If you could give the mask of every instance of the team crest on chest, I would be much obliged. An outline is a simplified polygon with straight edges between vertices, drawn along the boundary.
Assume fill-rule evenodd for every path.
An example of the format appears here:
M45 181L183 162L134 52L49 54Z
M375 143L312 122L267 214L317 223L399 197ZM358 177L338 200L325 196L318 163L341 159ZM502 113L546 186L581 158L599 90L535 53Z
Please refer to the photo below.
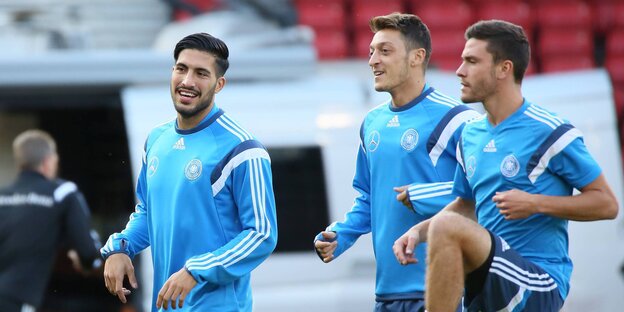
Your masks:
M501 173L506 177L509 178L516 176L519 171L520 167L520 165L516 157L512 154L511 154L507 156L506 156L501 163L500 168Z
M410 151L414 149L416 146L418 142L419 137L418 132L414 129L407 129L403 134L401 138L401 145L406 151Z
M191 159L193 160L189 161L185 167L185 175L187 179L192 181L195 180L200 177L200 176L202 172L202 164L200 160L198 159Z
M378 147L380 143L380 135L378 131L372 131L369 135L367 142L367 146L369 151L372 152L374 152Z
M156 172L158 168L159 162L159 161L158 157L154 156L155 157L150 158L147 168L147 175L148 177L152 177Z

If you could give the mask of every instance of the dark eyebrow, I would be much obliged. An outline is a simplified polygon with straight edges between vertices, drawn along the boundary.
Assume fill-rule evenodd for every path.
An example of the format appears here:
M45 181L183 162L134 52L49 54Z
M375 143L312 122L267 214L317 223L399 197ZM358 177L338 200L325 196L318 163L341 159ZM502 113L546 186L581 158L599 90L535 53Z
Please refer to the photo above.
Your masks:
M204 71L208 73L210 73L212 72L208 69L201 67L200 67L196 69L198 70L196 71Z
M195 69L197 70L195 71L204 71L210 74L211 73L212 73L209 69L201 67L199 67ZM180 66L188 69L189 68L185 63L181 62L177 62L174 66Z
M461 55L462 59L469 60L479 60L479 58L478 58L473 55L469 55L471 54L467 55L463 55L462 56Z
M382 41L384 42L380 42L375 45L370 44L369 48L373 49L376 46L382 47L387 46L393 47L393 44L391 42L387 41Z

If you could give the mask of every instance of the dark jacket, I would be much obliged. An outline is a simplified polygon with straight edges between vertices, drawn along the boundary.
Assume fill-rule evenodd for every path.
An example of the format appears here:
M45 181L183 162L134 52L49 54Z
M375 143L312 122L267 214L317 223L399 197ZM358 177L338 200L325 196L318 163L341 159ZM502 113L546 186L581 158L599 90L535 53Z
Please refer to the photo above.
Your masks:
M90 233L90 216L88 207L83 196L72 182L58 180L52 181L37 172L23 171L13 185L0 190L0 296L18 302L26 303L36 307L41 304L59 246L66 241L69 248L75 249L79 255L84 268L91 268L99 255L96 244Z

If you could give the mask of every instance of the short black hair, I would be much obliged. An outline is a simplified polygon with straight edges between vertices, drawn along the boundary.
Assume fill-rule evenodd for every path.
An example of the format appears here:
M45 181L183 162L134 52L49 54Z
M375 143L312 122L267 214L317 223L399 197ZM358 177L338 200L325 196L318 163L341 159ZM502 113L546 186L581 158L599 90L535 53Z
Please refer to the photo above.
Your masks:
M176 44L174 51L174 58L176 62L181 51L185 49L194 49L212 54L215 58L219 77L223 76L229 67L229 63L228 59L229 55L229 51L227 45L221 40L207 33L202 32L189 35L185 37Z
M528 39L522 27L506 21L498 20L489 20L485 21L479 21L468 28L465 33L466 40L473 38L481 40L487 41L487 51L492 54L494 63L498 63L505 60L509 60L513 63L514 71L514 79L516 83L521 83L529 63L530 59L530 48Z
M426 52L424 63L425 69L429 61L432 50L431 45L431 37L429 29L423 21L417 16L413 14L407 14L395 12L387 15L374 17L369 21L369 25L372 32L375 33L381 30L388 29L398 30L403 36L405 40L407 50L409 51L418 48L423 48Z

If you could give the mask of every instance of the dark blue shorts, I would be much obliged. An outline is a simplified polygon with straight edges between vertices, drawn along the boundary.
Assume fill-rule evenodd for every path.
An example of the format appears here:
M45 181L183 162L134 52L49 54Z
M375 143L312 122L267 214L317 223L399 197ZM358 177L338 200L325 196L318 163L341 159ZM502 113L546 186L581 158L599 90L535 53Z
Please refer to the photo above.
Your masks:
M413 292L408 294L403 294L380 296L376 296L376 302L374 312L425 312L424 292ZM461 312L463 306L459 305L455 312Z
M395 300L393 301L380 301L376 302L374 312L425 312L424 300Z
M501 238L490 232L493 247L487 260L482 266L467 276L465 282L465 294L464 303L465 311L538 311L542 312L559 311L564 303L560 296L558 287L554 279L539 266L522 257Z

